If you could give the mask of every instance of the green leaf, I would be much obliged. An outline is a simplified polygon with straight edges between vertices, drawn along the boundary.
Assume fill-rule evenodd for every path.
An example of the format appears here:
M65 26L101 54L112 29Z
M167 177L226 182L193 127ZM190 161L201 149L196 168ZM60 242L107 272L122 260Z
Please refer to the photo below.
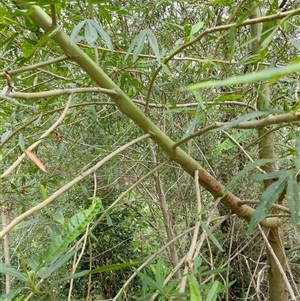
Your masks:
M190 301L202 301L202 298L200 292L200 288L198 283L194 275L188 275L189 286L190 292Z
M155 275L155 279L158 284L162 287L165 285L163 284L164 278L164 266L161 260L159 258L156 264Z
M85 39L88 44L93 47L96 47L96 43L95 43L98 37L97 31L95 27L94 28L92 21L94 20L86 20L85 25Z
M271 31L271 33L264 38L261 44L261 48L260 51L262 51L268 47L272 41L275 34L277 34L278 30L278 27L276 26L272 27L274 28L270 28L269 27L268 32Z
M286 198L287 198L288 207L290 211L291 219L293 225L296 226L298 222L299 217L298 217L300 209L300 204L299 187L297 179L297 176L298 172L290 173L288 181L287 194Z
M155 55L158 62L160 63L160 57L159 46L156 37L152 31L153 30L149 29L150 28L146 29L148 41L149 41L150 46L152 49Z
M62 225L64 225L65 222L63 213L66 208L67 207L62 207L64 208L59 208L57 211L52 214L52 216L53 220L54 220Z
M194 274L197 274L198 272L198 268L201 267L202 263L202 258L198 255L194 258L193 262L193 266Z
M181 91L185 91L188 90L192 91L194 90L212 87L218 87L235 85L245 83L249 83L269 80L275 77L280 77L300 71L300 65L298 62L283 67L277 68L270 68L255 72L247 74L229 78L222 80L212 81L208 81L199 83L181 88Z
M229 39L229 43L228 44L230 48L230 53L229 60L231 63L235 54L236 46L236 32L232 30L230 30L228 35Z
M284 189L289 178L288 174L281 176L277 181L268 186L268 187L263 193L261 196L259 205L258 206L254 212L252 216L249 224L248 231L250 233L252 233L258 224L260 222L268 215L270 210L272 206L278 199L278 198Z
M205 111L206 107L205 109L205 103L204 103L202 98L201 95L201 91L194 90L196 91L192 91L193 94L201 109Z
M285 170L281 170L283 171L277 171L269 173L264 174L260 174L256 173L249 176L249 179L261 181L262 180L267 180L276 178L281 176L285 176L290 173L289 172Z
M133 61L134 63L137 59L139 54L140 54L144 47L145 38L148 30L144 29L136 36L130 45L128 49L126 54L125 59L125 61L133 50L134 48L133 57Z
M217 131L226 130L233 127L238 125L240 123L244 121L249 119L253 119L258 117L265 116L270 114L270 111L258 111L254 112L251 113L247 114L246 114L234 120L219 128L214 129L213 131Z
M38 270L38 272L37 272L40 278L44 279L49 277L52 273L64 265L79 249L80 248L75 248L77 249L74 249L68 253L61 255L52 263Z
M190 39L193 39L195 34L197 34L199 31L200 30L203 28L204 24L205 23L201 21L197 23L193 25L192 24L190 35L191 33Z
M203 277L205 277L213 275L217 275L222 273L228 271L228 268L223 268L221 269L215 269L201 272L200 276Z
M85 21L83 21L81 22L74 27L74 29L73 29L71 34L70 37L71 44L73 44L77 42L78 41L78 37L77 39L79 33L81 29L85 24Z
M218 154L224 150L228 150L238 146L238 145L229 138L227 138L213 150L214 154ZM236 140L239 144L240 143L244 141L249 141L249 136L253 135L253 132L250 130L246 130L242 131L236 132L232 134L232 138Z
M27 278L24 273L20 272L14 268L5 264L1 262L0 263L0 273L9 275L18 279L25 282L27 281Z
M106 216L106 222L108 226L112 226L113 223L110 215L108 213Z
M207 296L206 301L215 301L217 299L220 287L221 287L221 284L217 279L213 284L209 291Z
M75 240L85 229L87 225L92 219L99 211L101 209L102 205L101 201L98 202L94 201L92 205L86 210L79 212L72 217L66 227L65 231L66 233L64 237L58 236L54 237L51 243L47 249L43 258L38 268L40 268L60 254L67 248L69 244Z
M22 133L19 133L19 145L22 151L26 150L25 149L25 143Z
M103 266L102 267L91 270L87 270L79 272L69 276L62 279L57 280L59 283L67 280L79 278L81 277L104 272L118 270L134 266L139 265L143 262L140 261L136 261L132 262L129 262L120 264L116 264Z
M172 75L171 70L169 66L161 62L161 65L163 69L168 76L172 77Z
M47 188L42 184L40 184L40 192L43 200L46 200L48 197L47 192Z
M201 122L200 118L199 117L198 115L192 122L187 129L184 134L182 138L180 139L183 139L187 137L194 131L195 127L199 125Z
M219 249L219 250L223 251L223 249L216 238L210 230L202 220L200 218L200 222L201 226L208 236L212 241Z
M12 290L9 293L1 295L1 296L0 300L7 301L20 301L24 300L24 295L21 294L21 293L23 289L24 288L20 287L19 288Z
M106 45L109 49L109 50L113 51L113 45L110 37L100 24L98 23L94 20L87 20L92 23L93 27L97 30L98 34L99 34Z
M244 168L234 176L231 179L227 184L225 188L224 194L226 194L232 186L233 187L234 187L233 184L235 183L241 178L248 172L251 170L252 170L259 166L265 165L266 164L281 161L283 161L277 158L272 158L274 159L262 159L252 162L251 162Z
M141 277L144 282L145 282L151 287L157 290L163 295L165 295L163 285L162 285L158 283L153 279L147 275L143 273L137 272L137 274Z
M294 156L294 161L296 169L299 171L300 171L300 141L298 138L296 141L295 149L297 153L295 157Z

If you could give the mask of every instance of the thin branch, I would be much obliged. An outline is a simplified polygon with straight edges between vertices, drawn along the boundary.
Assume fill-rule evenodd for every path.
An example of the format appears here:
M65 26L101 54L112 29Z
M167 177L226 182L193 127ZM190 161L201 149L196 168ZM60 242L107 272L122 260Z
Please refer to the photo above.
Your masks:
M52 64L54 64L68 59L68 55L64 55L57 58L31 65L9 71L10 74L12 75L21 73L39 68L45 66ZM5 72L1 72L0 74L1 78L5 76Z
M241 200L237 202L239 203L238 204L242 205L240 206L247 204L258 204L261 202L258 200ZM273 203L272 208L274 208L278 209L282 211L290 214L290 210L286 207L278 204L274 204ZM299 215L300 217L300 214Z
M154 168L148 173L142 177L132 185L117 198L101 215L94 223L93 227L90 229L93 230L105 216L110 213L110 212L125 196L143 181L158 170L169 162L169 160L166 161L160 164Z
M50 4L51 15L52 21L52 27L56 27L57 25L56 13L55 8L55 4Z
M276 263L279 270L283 278L286 285L286 287L293 301L296 301L296 296L295 296L289 281L283 268L279 260L274 252L272 247L269 242L265 234L260 225L258 225L259 230L268 249L273 258Z
M254 161L250 156L245 150L234 137L225 131L222 131L222 133L224 133L228 138L229 136L229 139L235 143L245 155L249 160L250 162L254 162ZM260 172L265 173L264 169L263 171L259 166L256 166L256 170L257 168Z
M234 126L227 126L233 121L227 122L216 122L208 126L181 140L177 142L173 145L173 149L190 140L194 138L202 135L210 131L224 127L239 129L260 129L264 127L276 124L276 125L281 124L285 124L287 127L289 123L300 122L300 113L288 113L286 114L282 114L275 116L270 116L257 120L242 122Z
M194 253L196 248L197 242L200 226L201 225L199 220L201 216L201 208L202 208L200 192L199 184L198 180L199 176L199 171L197 170L196 169L194 177L194 181L196 192L197 207L196 218L195 227L189 250L186 256L185 262L185 266L183 274L184 275L181 281L179 289L179 292L182 293L185 291L187 280L187 276L190 269L190 272L192 272L193 262L192 263Z
M37 146L43 142L43 138L47 137L51 132L53 132L56 127L62 122L68 111L71 101L73 97L73 95L72 93L69 97L65 107L64 110L59 118L45 133L41 135L38 141L37 141L27 148L27 150L31 151L37 147ZM5 177L11 173L23 160L26 156L26 155L27 154L23 153L0 177L1 178Z
M198 36L192 40L180 46L168 57L163 61L163 64L167 64L174 56L182 51L188 47L194 44L200 40L205 36L209 34L226 30L229 30L233 28L237 28L242 27L248 25L266 22L273 20L282 19L286 17L290 17L299 13L300 13L300 8L292 10L285 12L281 12L277 14L270 15L258 18L248 19L242 22L239 22L208 28L205 30ZM156 70L149 84L149 87L147 92L146 101L145 114L149 113L148 112L148 106L150 99L150 95L156 78L162 68L162 63Z
M137 274L140 271L149 264L152 260L156 258L156 256L163 252L163 251L180 238L190 232L195 228L193 227L187 230L186 230L172 240L166 244L155 253L148 258L140 267L135 270L137 271L133 273L128 279L122 287L117 294L112 300L113 301L117 301L119 296L121 295L121 294L134 278Z
M110 95L117 95L117 93L115 90L96 87L90 88L86 87L88 88L83 88L63 89L59 89L48 91L44 91L31 93L17 92L13 92L8 95L13 98L26 99L26 100L31 99L47 98L48 97L63 95L68 95L78 93L102 93Z
M151 137L150 133L135 139L124 145L108 155L95 165L75 178L71 181L59 189L44 201L15 218L5 229L0 232L0 239L2 239L9 231L23 220L46 206L56 199L65 192L67 191L76 184L81 181L101 167L102 165L118 154L132 145L147 138Z

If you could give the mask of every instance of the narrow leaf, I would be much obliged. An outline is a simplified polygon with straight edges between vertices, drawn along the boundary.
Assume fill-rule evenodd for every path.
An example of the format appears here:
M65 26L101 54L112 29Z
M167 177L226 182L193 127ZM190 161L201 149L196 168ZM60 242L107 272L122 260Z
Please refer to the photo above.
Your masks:
M229 42L230 52L229 61L232 62L232 60L235 54L236 46L236 40L235 35L236 37L236 32L234 31L230 31L228 35L229 37Z
M201 95L201 91L200 91L194 90L196 91L192 91L193 94L195 98L202 110L205 110L205 103L204 103L202 98Z
M19 287L19 288L12 290L9 293L1 295L0 300L11 301L20 301L24 300L24 295L21 294L23 287Z
M194 131L195 127L199 125L201 122L200 118L199 117L199 116L195 118L189 126L185 132L185 133L182 138L183 139L187 137Z
M193 275L188 275L189 284L190 294L190 301L202 301L202 297L201 297L199 285L196 279Z
M81 29L84 25L86 21L83 21L81 22L74 27L70 36L71 44L75 43L77 42L77 38L78 34L79 33Z
M25 143L22 133L19 133L19 145L22 151L24 151L25 147Z
M282 192L285 187L288 180L289 176L287 173L285 176L281 176L278 180L270 185L263 193L260 199L260 202L253 214L249 224L248 231L249 233L253 232L253 231L258 224L260 222L268 215L271 208L273 204L277 201L279 196Z
M147 35L150 46L152 49L155 55L158 62L160 63L160 56L159 47L156 36L154 34L151 29L147 29Z
M270 113L270 111L258 111L254 112L251 113L247 114L246 114L234 120L219 128L214 129L213 131L217 131L226 130L233 127L238 125L240 123L246 120L251 119L252 119L263 116L271 114Z
M137 272L137 273L142 279L144 281L153 288L154 288L159 291L162 295L164 295L164 291L163 286L158 283L153 279L147 275L143 273Z
M159 259L157 262L156 266L155 277L156 282L161 286L163 286L164 276L164 267L162 261Z
M269 173L264 174L260 174L256 173L249 176L249 179L261 181L262 180L267 180L272 179L289 174L289 172L285 170L281 170L283 171L277 171Z
M296 144L295 148L297 153L295 157L294 156L294 161L296 169L299 171L300 171L300 140L298 139L296 140Z
M219 291L220 286L221 288L221 284L217 279L213 284L209 291L207 296L206 301L215 301L217 299Z
M146 34L146 30L142 30L133 40L128 49L126 54L125 59L126 60L130 54L133 50L133 49L137 48L139 49L135 51L133 57L133 61L137 61L136 60L138 56L142 50L144 46L144 42Z
M46 170L44 166L37 156L30 151L28 150L24 150L24 152L32 162L38 166L42 171L46 172Z
M288 182L287 193L287 201L290 212L292 224L296 226L298 221L298 216L300 208L299 185L298 187L297 177L297 173L291 173L289 176Z
M26 276L21 272L20 272L14 268L5 264L1 262L0 263L0 273L9 275L18 279L26 282L27 280Z
M233 177L231 179L226 186L224 193L225 195L229 190L230 188L234 187L233 184L234 184L248 172L254 169L258 166L264 165L268 163L272 163L280 161L278 158L273 158L275 159L262 159L252 162L249 163L244 169L239 172Z
M70 252L60 256L58 258L55 262L49 266L48 264L46 267L41 268L38 272L39 277L44 279L48 277L55 271L61 267L80 249L78 247Z
M219 249L219 250L223 251L223 249L216 238L210 230L202 220L200 218L200 222L201 226L208 236L212 241Z
M136 261L132 262L129 262L120 264L116 264L104 266L91 270L85 270L69 276L62 279L57 280L57 282L60 282L72 279L80 278L81 277L99 273L110 271L117 270L133 266L138 265L142 263L141 261Z
M75 240L85 229L87 225L91 220L99 211L103 203L94 201L92 205L88 209L78 213L73 216L67 225L65 231L66 233L64 237L56 236L54 238L46 251L44 256L39 266L40 269L43 266L48 262L65 251L69 244Z
M101 37L104 42L109 49L109 50L113 51L113 45L110 37L100 24L98 23L94 20L90 20L90 21L93 25L95 29L96 29L98 33Z
M274 77L281 77L293 73L300 71L300 63L294 63L292 64L279 68L270 68L260 71L234 77L228 78L223 80L209 81L199 83L181 88L181 91L190 90L190 91L198 89L213 87L217 87L235 85L243 83L249 83L263 81L272 79Z
M96 43L95 43L98 37L97 31L95 27L94 27L92 22L90 21L92 20L87 20L85 24L85 39L88 44L93 47L96 47Z

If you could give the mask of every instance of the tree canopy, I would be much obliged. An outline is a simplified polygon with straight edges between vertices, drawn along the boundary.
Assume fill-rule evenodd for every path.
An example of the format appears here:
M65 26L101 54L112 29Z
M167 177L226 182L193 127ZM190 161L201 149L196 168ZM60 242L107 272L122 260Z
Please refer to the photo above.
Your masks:
M0 95L0 186L2 257L0 269L3 276L2 296L4 300L185 300L296 300L299 296L298 273L299 255L298 219L300 209L299 186L300 155L299 114L299 9L296 2L237 1L233 0L200 2L192 1L74 1L45 0L41 1L0 1L0 34L2 91Z

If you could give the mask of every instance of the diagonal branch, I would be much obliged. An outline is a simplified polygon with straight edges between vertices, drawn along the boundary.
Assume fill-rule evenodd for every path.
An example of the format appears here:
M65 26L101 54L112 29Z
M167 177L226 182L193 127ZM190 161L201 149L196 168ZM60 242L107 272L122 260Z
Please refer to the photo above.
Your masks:
M130 99L106 74L103 70L80 49L76 44L72 44L68 35L61 30L51 37L61 48L67 54L69 58L76 62L100 87L108 89L113 89L118 92L117 95L111 95L111 97L120 111L135 122L138 127L146 133L151 134L151 139L172 159L176 162L189 174L193 177L196 170L199 170L199 183L215 197L221 197L221 202L233 212L247 221L250 221L253 210L251 207L244 205L240 207L238 203L239 199L230 192L224 195L224 187L213 177L197 162L193 158L180 148L172 149L175 143L154 124ZM20 4L25 8L30 7L33 11L29 16L32 20L46 32L53 30L51 17L44 12L39 6L31 6ZM276 218L270 218L261 222L261 226L272 227L276 227L280 224L280 220Z

